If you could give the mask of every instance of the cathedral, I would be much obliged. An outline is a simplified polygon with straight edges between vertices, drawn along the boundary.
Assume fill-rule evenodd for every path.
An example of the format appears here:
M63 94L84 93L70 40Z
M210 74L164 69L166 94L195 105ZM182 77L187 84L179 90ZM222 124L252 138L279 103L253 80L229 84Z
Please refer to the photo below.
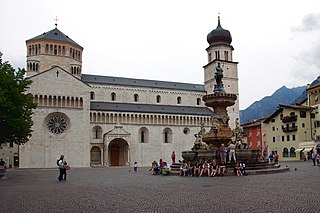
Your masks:
M181 152L192 149L195 139L194 134L198 133L202 123L206 129L210 129L212 111L204 104L202 97L213 92L215 82L214 75L216 68L219 62L223 70L223 82L226 93L236 94L238 98L235 105L228 108L230 127L234 128L235 121L239 116L238 74L237 65L232 56L233 50L231 34L228 30L222 28L218 16L218 26L207 35L208 46L207 51L208 62L204 67L204 84L197 84L95 75L83 73L82 66L83 47L62 32L56 27L52 30L37 36L26 41L27 53L27 77L33 80L28 92L32 94L37 107L34 111L33 117L32 136L27 144L19 146L19 168L51 168L56 167L56 161L62 153L69 164L73 167L106 166L131 166L135 161L141 166L150 166L152 161L161 159L171 163L170 154L175 151L177 160L181 159Z

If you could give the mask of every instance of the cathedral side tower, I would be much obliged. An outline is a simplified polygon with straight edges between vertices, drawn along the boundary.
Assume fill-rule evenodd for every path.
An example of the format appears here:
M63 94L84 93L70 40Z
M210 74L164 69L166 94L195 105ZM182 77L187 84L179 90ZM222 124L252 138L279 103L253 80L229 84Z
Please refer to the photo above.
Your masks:
M204 66L204 84L206 92L209 94L213 93L215 81L214 75L215 69L218 65L218 62L223 70L223 82L226 93L237 94L237 99L235 105L228 108L228 113L230 117L230 123L231 128L234 128L235 120L237 118L239 118L239 103L238 80L238 70L237 66L238 62L234 62L232 53L234 49L232 45L230 45L232 41L231 35L229 31L222 28L220 22L220 17L218 17L218 26L207 35L207 40L210 46L206 49L208 56L208 64Z
M29 77L47 70L54 66L58 66L69 72L78 78L81 78L82 72L82 56L83 48L78 44L66 35L57 29L57 24L54 30L52 30L30 39L26 41L27 51L27 76Z

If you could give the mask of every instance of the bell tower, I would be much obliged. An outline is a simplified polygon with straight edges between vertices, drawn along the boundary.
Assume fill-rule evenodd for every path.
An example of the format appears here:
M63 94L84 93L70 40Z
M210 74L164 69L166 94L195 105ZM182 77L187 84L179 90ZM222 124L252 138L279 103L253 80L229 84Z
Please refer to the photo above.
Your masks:
M237 99L234 105L227 108L230 119L230 125L232 129L235 128L235 122L236 118L239 118L239 101L238 78L238 70L237 66L238 62L233 62L233 46L231 45L232 39L231 35L229 31L221 27L220 16L218 16L218 26L207 35L207 40L210 46L206 49L208 60L208 64L204 66L204 84L206 92L209 94L213 93L215 81L215 68L219 66L219 63L223 71L223 81L225 92L228 93L237 95Z
M27 51L27 76L29 77L47 70L54 66L58 66L69 72L77 78L81 78L82 72L82 57L83 47L82 47L66 35L59 30L56 23L54 29L37 36L26 41Z

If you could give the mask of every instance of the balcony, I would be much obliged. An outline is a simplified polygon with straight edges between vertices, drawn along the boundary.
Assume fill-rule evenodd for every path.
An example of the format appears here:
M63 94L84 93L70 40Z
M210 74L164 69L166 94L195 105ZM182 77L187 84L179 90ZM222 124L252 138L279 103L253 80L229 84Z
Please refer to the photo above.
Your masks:
M282 126L283 133L284 132L291 132L299 130L298 129L298 127L296 126L292 126L286 127Z
M285 116L281 119L283 123L286 123L293 122L297 121L297 115L293 115L289 116Z

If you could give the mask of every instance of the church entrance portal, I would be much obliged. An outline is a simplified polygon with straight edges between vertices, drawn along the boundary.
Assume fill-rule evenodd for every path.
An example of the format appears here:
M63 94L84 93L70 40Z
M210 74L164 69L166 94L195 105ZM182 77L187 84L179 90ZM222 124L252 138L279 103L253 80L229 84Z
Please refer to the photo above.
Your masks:
M108 147L109 161L110 162L109 165L112 166L126 166L128 161L128 143L124 140L119 138L111 141Z
M101 151L99 147L95 146L91 148L90 155L90 164L93 165L101 165Z

